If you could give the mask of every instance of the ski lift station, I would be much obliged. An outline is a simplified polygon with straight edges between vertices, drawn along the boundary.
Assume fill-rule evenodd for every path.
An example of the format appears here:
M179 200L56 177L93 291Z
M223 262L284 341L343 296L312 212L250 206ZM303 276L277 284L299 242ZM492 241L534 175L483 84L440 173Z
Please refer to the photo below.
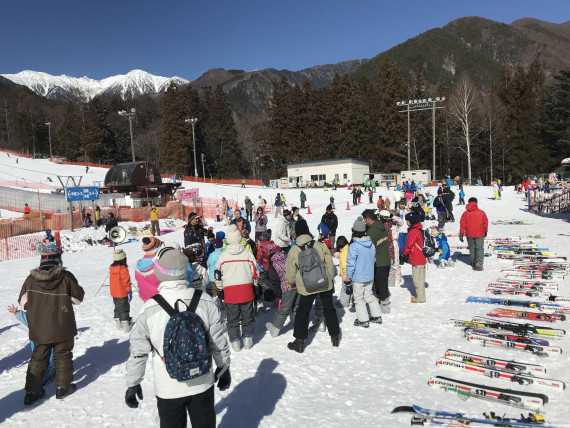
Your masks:
M346 185L349 181L353 184L363 184L370 170L370 161L356 158L341 158L339 159L334 159L286 164L287 169L288 185L289 188L313 186L313 185L324 186L325 183L331 184L336 179L340 185Z

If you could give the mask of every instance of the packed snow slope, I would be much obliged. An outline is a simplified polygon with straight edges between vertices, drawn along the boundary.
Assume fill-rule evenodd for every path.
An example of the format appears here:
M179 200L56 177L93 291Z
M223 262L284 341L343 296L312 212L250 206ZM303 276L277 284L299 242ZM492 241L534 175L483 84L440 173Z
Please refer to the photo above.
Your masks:
M305 352L298 354L287 349L286 344L293 339L291 323L287 324L278 338L271 338L264 325L273 319L274 310L261 309L257 316L253 349L232 354L232 387L223 393L216 390L216 409L219 427L284 427L301 426L346 427L407 427L410 423L409 414L390 415L395 406L417 404L424 407L477 414L487 410L514 417L522 413L519 409L474 399L463 401L453 394L433 389L427 383L430 377L439 375L505 388L546 393L551 401L543 408L547 424L567 427L570 416L568 391L551 391L547 388L525 386L437 367L435 363L448 348L500 358L545 365L548 378L570 382L569 367L570 340L566 337L555 341L565 351L561 356L544 358L504 348L484 347L467 341L460 329L446 324L450 318L469 319L474 316L485 316L494 306L464 302L467 296L485 296L488 282L503 276L500 271L511 263L486 256L484 272L474 272L469 265L467 250L455 250L456 267L441 270L430 264L427 274L427 304L410 304L412 288L411 265L403 265L404 285L392 288L392 312L383 316L384 322L366 329L352 326L356 316L353 310L338 310L342 334L340 348L332 348L328 333L310 333ZM46 386L46 398L31 407L23 405L26 369L30 354L27 333L7 310L0 317L0 422L10 426L159 426L151 364L142 383L144 399L137 410L125 406L125 364L129 356L128 335L115 329L107 276L113 249L103 246L77 246L79 251L64 253L64 264L77 278L86 291L85 301L75 308L79 331L74 350L75 376L78 392L63 400L56 400L54 384ZM522 220L530 225L490 225L489 237L543 235L536 242L562 255L569 255L569 217L541 217L527 213L523 199L510 188L505 189L502 200L491 200L492 190L487 187L465 187L466 199L475 195L490 220ZM305 191L312 214L301 211L314 234L331 193L335 195L340 227L336 234L349 237L352 224L368 203L346 210L346 201L350 199L347 189L325 192L320 188ZM39 265L39 258L1 262L0 304L3 308L16 303L20 289L30 270ZM260 194L269 202L274 198L276 190L197 184L203 197L237 197L241 202L246 194L255 201ZM126 251L132 278L136 261L143 255L139 241L120 245ZM464 208L457 206L457 196L454 202L456 222L446 226L446 233L457 233ZM183 231L179 229L162 237L165 242L183 242ZM285 190L288 204L299 205L299 190ZM560 281L559 295L570 296L570 279ZM135 292L130 313L135 317L142 304ZM570 330L568 321L543 325ZM217 230L226 230L222 224L206 219ZM455 236L448 239L452 246L461 245ZM381 189L380 194L393 198L392 192ZM276 222L270 215L270 227Z

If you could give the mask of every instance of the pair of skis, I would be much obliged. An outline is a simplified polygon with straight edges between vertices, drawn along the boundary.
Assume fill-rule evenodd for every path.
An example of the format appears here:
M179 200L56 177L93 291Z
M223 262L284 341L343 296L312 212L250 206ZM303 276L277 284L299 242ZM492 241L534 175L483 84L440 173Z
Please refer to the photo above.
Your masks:
M554 291L558 291L558 284L552 282L530 281L520 281L505 279L499 279L489 283L489 288L495 288L504 289L534 291L547 292Z
M496 295L512 295L532 297L536 297L551 302L566 303L570 303L570 297L556 296L548 292L539 290L523 290L511 288L493 286L494 287L487 288L487 292Z
M495 304L507 306L515 306L529 308L538 308L542 310L548 310L549 307L553 308L552 312L556 312L558 308L563 308L560 304L554 303L549 303L532 301L516 300L505 299L499 298L477 297L473 296L469 296L466 300L467 303L480 303Z
M451 319L450 324L459 327L466 328L481 327L501 331L508 331L523 336L532 337L534 336L546 338L561 337L566 334L565 330L539 326L535 326L531 324L524 324L511 322L499 321L483 317L473 317L471 321L463 320Z
M496 308L486 314L492 317L515 318L540 321L550 322L561 321L565 321L567 317L563 314L554 314L539 312L531 312L522 310L518 310L503 308Z
M562 354L561 347L551 346L548 340L534 337L519 336L515 334L506 334L503 332L496 332L483 329L467 328L465 331L466 339L472 342L478 342L485 346L491 346L504 347L517 350L529 352L540 357L557 356Z
M537 413L529 413L527 417L523 415L519 418L497 416L496 412L485 413L481 416L470 416L464 413L456 413L437 410L426 409L416 405L410 406L400 406L393 409L391 413L412 413L411 425L428 425L448 427L466 427L487 426L510 427L532 427L553 428L545 425L543 416Z

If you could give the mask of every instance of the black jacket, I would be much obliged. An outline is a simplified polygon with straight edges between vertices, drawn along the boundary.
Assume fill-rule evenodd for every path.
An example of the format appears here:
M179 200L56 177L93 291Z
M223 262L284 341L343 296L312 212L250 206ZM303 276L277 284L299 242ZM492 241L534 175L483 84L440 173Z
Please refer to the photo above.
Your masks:
M334 235L336 236L336 232L338 225L338 219L336 215L332 211L330 214L326 213L322 216L321 222L325 224L328 228L329 230L329 234Z

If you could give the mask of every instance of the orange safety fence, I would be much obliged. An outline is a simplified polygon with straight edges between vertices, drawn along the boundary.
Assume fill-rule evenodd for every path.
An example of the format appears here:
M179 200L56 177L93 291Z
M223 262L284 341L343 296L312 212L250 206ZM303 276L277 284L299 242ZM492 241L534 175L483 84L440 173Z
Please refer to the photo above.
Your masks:
M23 157L28 158L32 158L32 156L27 154L20 153L18 152L6 149L0 149L0 151L11 154L15 156Z
M46 234L38 233L30 235L10 237L4 236L0 239L0 262L10 260L26 258L32 257L40 255L41 247L40 245Z

